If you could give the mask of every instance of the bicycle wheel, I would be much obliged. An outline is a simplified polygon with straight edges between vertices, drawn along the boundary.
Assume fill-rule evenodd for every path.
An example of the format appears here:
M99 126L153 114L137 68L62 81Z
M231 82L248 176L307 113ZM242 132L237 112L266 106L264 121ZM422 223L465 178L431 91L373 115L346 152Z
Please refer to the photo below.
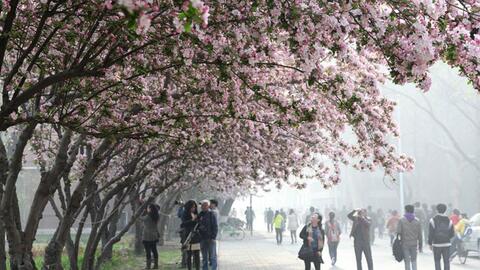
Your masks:
M461 264L465 264L468 257L468 250L464 250L466 249L464 247L462 243L460 246L459 244L458 253L458 257L459 261Z
M245 237L245 232L242 228L238 228L234 231L236 232L233 232L233 236L235 240L243 240Z

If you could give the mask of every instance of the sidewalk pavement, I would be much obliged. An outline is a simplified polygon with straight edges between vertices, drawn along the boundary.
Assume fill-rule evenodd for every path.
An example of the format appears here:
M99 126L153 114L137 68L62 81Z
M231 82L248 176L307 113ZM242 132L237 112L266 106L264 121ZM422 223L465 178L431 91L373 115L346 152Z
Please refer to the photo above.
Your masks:
M280 246L276 245L274 234L270 234L266 232L256 232L253 237L248 236L246 239L239 241L220 241L219 246L219 270L304 270L304 263L296 257L302 243L299 240L297 244L290 244L290 234L284 233L284 243ZM356 266L352 240L343 237L338 250L338 261L335 267L331 266L327 247L323 253L323 258L325 262L320 269L343 270L355 270ZM399 263L394 260L389 243L389 239L378 239L372 249L375 270L404 270L404 262ZM467 261L466 265L459 264L456 258L452 263L451 270L467 270L480 269L480 260L476 257L470 257ZM434 269L434 265L432 253L429 250L418 256L418 270L427 270ZM366 269L366 264L364 260L364 269Z

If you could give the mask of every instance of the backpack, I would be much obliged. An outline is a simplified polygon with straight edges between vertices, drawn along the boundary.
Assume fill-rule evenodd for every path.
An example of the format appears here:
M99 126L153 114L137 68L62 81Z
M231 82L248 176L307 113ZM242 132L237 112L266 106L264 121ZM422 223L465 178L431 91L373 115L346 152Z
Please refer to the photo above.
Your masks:
M331 224L331 222L327 222L328 230L328 234L327 236L329 241L332 242L337 242L339 241L339 237L340 235L339 230L336 223Z
M435 221L434 220L435 225L434 232L434 238L437 240L434 242L441 243L449 243L450 241L451 232L450 221L446 222L444 222L440 221L435 223Z
M402 243L399 237L399 235L397 235L397 236L393 243L392 248L393 256L394 256L396 261L399 262L400 262L404 259L404 255L402 245Z

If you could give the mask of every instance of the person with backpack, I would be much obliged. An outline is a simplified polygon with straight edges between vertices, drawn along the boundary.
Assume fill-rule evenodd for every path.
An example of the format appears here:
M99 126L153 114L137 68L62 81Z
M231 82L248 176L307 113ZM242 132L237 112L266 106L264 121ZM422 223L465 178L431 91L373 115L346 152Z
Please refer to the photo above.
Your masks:
M421 222L417 217L416 219L414 212L416 208L412 205L405 205L405 213L404 217L400 219L397 228L397 232L400 237L402 245L404 262L405 262L405 270L417 270L417 249L422 251L423 242Z
M275 216L273 223L274 229L275 227L277 245L281 245L283 240L283 233L282 228L284 221L283 215L281 215L279 211L276 211Z
M329 216L329 220L326 222L325 227L326 234L327 238L327 242L329 250L332 266L336 264L337 258L337 251L340 239L341 231L341 226L339 222L335 219L335 213L330 211Z
M441 260L443 259L444 270L450 270L450 252L451 240L454 236L454 229L453 224L449 217L445 213L448 207L444 204L438 204L436 208L437 214L430 221L429 228L429 232L428 243L434 254L435 270L441 270Z
M370 239L371 225L371 221L367 214L366 209L357 209L348 214L348 218L353 221L352 229L350 236L354 238L354 245L356 261L357 266L357 270L362 270L362 253L363 253L367 262L368 270L373 270L373 263L371 247Z

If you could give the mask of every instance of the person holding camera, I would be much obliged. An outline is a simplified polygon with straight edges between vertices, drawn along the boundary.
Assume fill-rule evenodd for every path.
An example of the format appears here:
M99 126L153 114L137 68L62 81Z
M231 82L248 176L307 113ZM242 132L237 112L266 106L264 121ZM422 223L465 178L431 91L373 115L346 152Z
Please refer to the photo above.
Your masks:
M185 240L182 244L182 248L187 251L187 266L188 270L192 270L192 256L196 269L196 270L200 270L200 235L198 231L198 222L199 220L198 215L197 204L194 200L190 200L185 204L181 227L184 229L187 236Z
M159 234L157 228L158 223L159 219L159 212L157 206L153 204L148 204L145 214L140 218L143 222L144 228L143 226L142 241L145 249L146 259L146 269L151 269L152 261L153 258L153 269L158 269L158 258L157 243L159 240Z
M354 238L354 245L356 261L357 266L357 270L362 270L362 253L364 254L366 259L369 270L373 270L373 262L371 249L370 234L371 221L367 214L366 209L357 209L348 214L348 218L353 221L353 224L350 236Z

